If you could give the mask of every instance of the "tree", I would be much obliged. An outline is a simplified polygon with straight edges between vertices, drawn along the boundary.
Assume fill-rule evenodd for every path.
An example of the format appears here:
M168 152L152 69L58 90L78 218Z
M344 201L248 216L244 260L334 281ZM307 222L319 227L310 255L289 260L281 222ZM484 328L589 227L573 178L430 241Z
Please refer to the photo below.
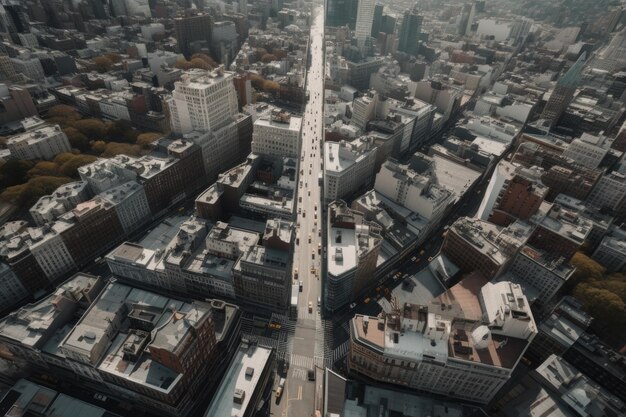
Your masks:
M28 171L28 176L31 178L39 176L60 176L59 165L54 162L48 161L41 161L37 163L36 162L35 166Z
M63 165L64 163L74 158L75 154L68 152L63 153L59 154L53 159L53 163L54 162L59 166Z
M578 252L571 258L571 264L577 268L562 289L566 294L576 287L577 284L594 280L600 280L603 276L605 272L605 268L589 257L582 252Z
M84 135L91 140L104 137L107 135L107 125L103 121L93 118L75 121L72 126L79 131Z
M184 69L184 70L196 68L196 69L211 70L213 67L206 61L200 58L193 58L189 61L182 59L180 59L176 62L175 67L180 69Z
M275 56L277 55L270 54L266 54L261 57L261 61L264 63L267 63L278 60L279 59Z
M150 132L148 133L143 133L138 135L136 143L145 149L145 148L149 148L152 143L163 136L162 134Z
M277 57L277 59L281 60L287 57L287 52L283 50L279 49L273 49L271 53Z
M0 199L15 204L20 210L30 208L37 200L43 196L52 193L56 188L73 180L68 177L40 176L31 179L26 183L9 187L0 194Z
M59 170L61 174L67 177L75 178L79 178L78 172L78 168L85 165L92 163L97 160L97 157L92 155L74 155L73 158L65 162L60 166Z
M110 71L113 67L114 63L109 57L105 56L99 56L93 59L93 61L95 69L100 73L105 73Z
M191 56L191 60L198 59L200 59L207 63L211 68L215 68L219 65L213 60L213 58L205 54L200 53L196 53Z
M107 143L104 141L98 140L100 141L93 141L91 144L91 148L93 152L99 155L103 153L105 151Z
M73 127L65 127L63 130L68 138L70 144L73 148L77 149L82 152L89 150L89 139L82 133Z
M139 134L139 132L133 128L132 124L130 121L122 119L118 119L108 125L107 132L107 137L110 141L126 143L135 143Z
M257 48L255 51L255 53L257 60L260 60L262 56L266 55L269 52L264 48Z
M107 144L103 153L101 156L106 157L112 157L121 154L132 156L137 156L141 155L140 146L126 143L120 143L112 142Z
M262 90L269 93L276 93L280 90L280 86L277 82L269 80L264 80L261 86Z
M75 107L63 104L59 104L52 107L48 110L48 118L59 118L68 119L79 120L81 117L78 111Z
M19 160L11 159L0 167L0 188L4 188L21 184L27 181L27 175L29 170L35 166L34 162L25 160Z
M623 330L624 323L626 323L626 305L622 299L617 295L606 289L598 288L586 283L580 283L576 288L573 295L583 304L586 311L594 317L594 325L599 326L600 329L610 331L609 329L619 329Z

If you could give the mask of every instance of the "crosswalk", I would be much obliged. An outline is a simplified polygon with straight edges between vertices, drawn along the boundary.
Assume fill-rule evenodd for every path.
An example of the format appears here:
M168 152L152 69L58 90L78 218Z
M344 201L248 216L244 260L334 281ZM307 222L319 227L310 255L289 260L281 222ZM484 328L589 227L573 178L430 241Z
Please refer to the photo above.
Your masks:
M348 339L334 349L332 355L332 363L334 364L339 361L343 359L348 354L350 345L350 340Z

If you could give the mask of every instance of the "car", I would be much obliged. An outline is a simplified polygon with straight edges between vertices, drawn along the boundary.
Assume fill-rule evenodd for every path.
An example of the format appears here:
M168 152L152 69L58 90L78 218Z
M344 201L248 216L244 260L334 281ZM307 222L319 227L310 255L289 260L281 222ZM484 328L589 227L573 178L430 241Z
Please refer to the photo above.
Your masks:
M303 282L301 279L299 282L299 291L302 292L303 290Z
M354 309L355 308L357 304L354 302L350 304L349 307L350 309Z
M309 234L308 237L308 242L311 243L311 234Z
M303 210L302 215L303 218L306 217L306 212L304 211Z
M275 322L271 322L268 324L268 328L276 330L280 330L282 326L280 323Z
M294 279L296 279L297 281L298 277L298 268L295 268L294 271Z
M308 309L309 313L311 313L313 309L312 303L310 300L308 303Z
M428 262L432 262L432 261L434 258L432 256L428 258Z
M279 401L282 395L285 383L285 378L281 378L278 386L276 390L275 395L277 402Z
M312 195L311 194L310 190L309 192L308 190L308 196Z
M315 371L313 370L308 370L307 375L309 381L315 381Z
M415 261L417 257L415 256L414 255L411 259L411 261L415 262Z
M315 258L315 252L316 251L312 250L311 254L313 261Z
M370 297L366 297L363 301L364 304L368 304L371 300L371 298Z
M317 299L317 306L320 307L321 307L321 299L319 296Z

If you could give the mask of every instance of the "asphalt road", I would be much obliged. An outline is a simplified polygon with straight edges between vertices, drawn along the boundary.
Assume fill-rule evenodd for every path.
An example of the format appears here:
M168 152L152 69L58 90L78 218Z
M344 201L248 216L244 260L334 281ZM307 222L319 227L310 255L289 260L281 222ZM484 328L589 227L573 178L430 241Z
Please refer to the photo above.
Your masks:
M318 5L313 12L314 19L311 28L311 65L308 72L307 87L309 98L303 117L303 126L301 140L301 153L298 197L297 232L298 243L296 247L294 266L298 273L298 280L302 282L302 290L299 294L297 320L292 340L291 352L285 358L289 364L284 392L280 398L272 401L271 412L273 416L289 417L303 417L313 415L315 406L315 384L322 383L316 378L315 382L308 380L307 371L324 365L324 335L318 300L321 295L320 266L321 255L319 252L322 222L321 190L317 176L322 172L322 161L321 152L323 136L323 36L324 30L323 7Z

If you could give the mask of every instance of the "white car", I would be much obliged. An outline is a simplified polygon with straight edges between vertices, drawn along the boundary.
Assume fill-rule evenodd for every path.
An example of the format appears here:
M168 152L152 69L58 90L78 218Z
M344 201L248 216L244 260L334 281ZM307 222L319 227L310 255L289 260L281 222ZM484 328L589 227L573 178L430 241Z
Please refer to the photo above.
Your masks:
M349 305L350 309L354 309L355 308L357 304L354 302Z

